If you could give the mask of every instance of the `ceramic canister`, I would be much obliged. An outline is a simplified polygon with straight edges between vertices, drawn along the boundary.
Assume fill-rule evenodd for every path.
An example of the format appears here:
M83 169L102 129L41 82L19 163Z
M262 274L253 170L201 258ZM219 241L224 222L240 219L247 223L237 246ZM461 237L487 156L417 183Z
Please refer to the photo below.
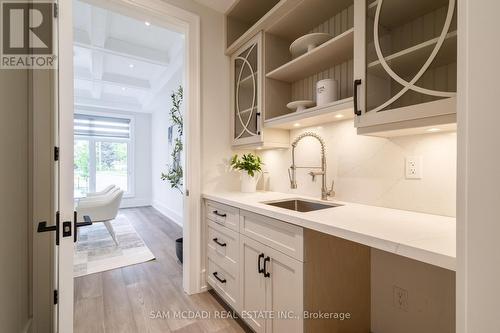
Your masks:
M324 79L317 82L316 87L316 105L319 106L327 104L335 101L338 99L337 92L337 81L333 79Z

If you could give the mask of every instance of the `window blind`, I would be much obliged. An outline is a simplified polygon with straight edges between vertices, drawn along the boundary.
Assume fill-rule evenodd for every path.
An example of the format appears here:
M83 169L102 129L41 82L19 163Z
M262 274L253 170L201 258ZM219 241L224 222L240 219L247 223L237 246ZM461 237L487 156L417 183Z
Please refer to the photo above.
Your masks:
M82 136L112 138L130 138L130 119L113 117L99 116L79 114L74 114L74 135Z

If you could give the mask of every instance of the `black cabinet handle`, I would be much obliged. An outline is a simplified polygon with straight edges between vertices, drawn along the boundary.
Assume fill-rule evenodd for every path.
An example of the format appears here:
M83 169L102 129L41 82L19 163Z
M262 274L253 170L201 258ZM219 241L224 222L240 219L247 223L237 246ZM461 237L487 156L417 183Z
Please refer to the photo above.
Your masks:
M354 80L354 82L353 99L354 107L354 111L355 115L361 115L361 110L358 110L358 86L361 85L361 79L358 79Z
M263 271L264 277L270 277L270 273L267 271L267 267L266 263L269 262L270 262L270 258L268 255L264 260L264 266Z
M213 214L214 214L221 217L225 217L228 215L224 213L224 214L219 213L216 209L214 212L213 210Z
M226 279L222 279L219 277L218 276L218 272L214 272L213 275L218 281L222 283L226 283L227 282Z
M261 268L261 259L265 258L264 257L264 255L262 252L258 257L258 273L264 273L264 270L265 269Z
M260 135L261 134L260 129L259 123L261 114L262 113L258 112L256 114L256 127L257 135Z
M218 245L222 247L226 247L227 245L226 243L222 243L218 241L218 238L213 238L213 241Z

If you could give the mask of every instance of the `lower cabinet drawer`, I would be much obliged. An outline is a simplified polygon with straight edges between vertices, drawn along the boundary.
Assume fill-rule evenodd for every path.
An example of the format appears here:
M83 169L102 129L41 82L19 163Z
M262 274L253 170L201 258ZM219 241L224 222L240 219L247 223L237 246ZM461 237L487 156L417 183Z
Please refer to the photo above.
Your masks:
M210 220L233 230L237 232L239 231L239 209L237 208L226 205L220 203L206 200L205 205L205 211L206 217Z
M207 278L208 282L221 297L236 311L240 311L239 300L239 286L238 279L223 269L218 265L208 256L208 273Z
M221 226L214 222L207 220L207 254L216 264L236 278L238 277L239 245L239 233L225 227Z
M304 258L303 251L303 228L278 220L251 212L242 210L240 210L240 233L264 244L302 262Z

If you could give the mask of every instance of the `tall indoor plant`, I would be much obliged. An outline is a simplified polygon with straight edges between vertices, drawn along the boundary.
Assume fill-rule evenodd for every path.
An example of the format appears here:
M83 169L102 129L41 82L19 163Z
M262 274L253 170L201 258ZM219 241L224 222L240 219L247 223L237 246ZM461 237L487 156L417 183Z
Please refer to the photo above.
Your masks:
M263 163L260 157L251 153L247 154L242 154L241 160L236 153L231 160L231 169L241 171L241 192L251 193L256 191L257 183L261 175L262 171L262 167Z

